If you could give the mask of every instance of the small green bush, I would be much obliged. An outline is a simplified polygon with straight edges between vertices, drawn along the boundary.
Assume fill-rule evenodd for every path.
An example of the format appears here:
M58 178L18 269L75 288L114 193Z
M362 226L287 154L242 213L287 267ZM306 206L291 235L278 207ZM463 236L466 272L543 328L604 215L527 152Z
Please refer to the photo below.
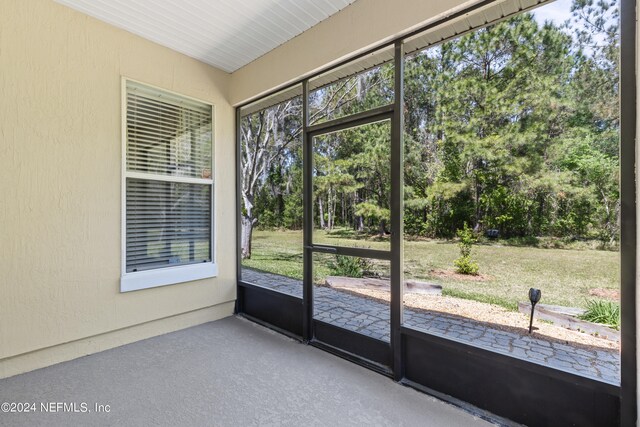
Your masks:
M460 249L460 257L453 262L456 267L456 272L460 274L473 275L479 275L479 264L471 258L472 246L476 239L476 237L472 229L468 227L467 223L465 222L462 229L457 229L457 235L460 240L458 245Z
M465 221L462 229L458 229L456 233L460 241L458 245L460 249L461 256L466 257L471 255L472 246L476 241L476 237L472 229L468 227L467 223Z
M596 323L604 324L617 330L620 328L620 306L614 302L601 300L591 300L587 302L587 310L583 315L579 316L580 319Z
M454 264L456 267L456 272L460 274L473 275L479 275L479 267L478 263L473 260L468 256L462 256L455 260L454 259Z
M341 255L335 255L335 261L329 265L333 275L340 276L358 278L362 278L369 269L370 271L370 263L367 259Z

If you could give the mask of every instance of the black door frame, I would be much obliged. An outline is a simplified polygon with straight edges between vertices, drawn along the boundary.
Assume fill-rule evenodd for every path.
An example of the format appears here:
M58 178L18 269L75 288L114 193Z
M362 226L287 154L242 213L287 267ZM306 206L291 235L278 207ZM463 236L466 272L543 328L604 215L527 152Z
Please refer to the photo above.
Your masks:
M329 253L339 255L359 257L389 261L391 265L391 289L397 288L399 282L394 281L394 256L396 249L392 238L390 251L361 248L314 244L313 239L313 167L314 138L323 135L364 125L387 122L391 125L391 148L390 169L392 170L394 138L396 126L395 103L369 110L342 118L332 120L311 126L306 119L308 115L308 104L303 102L303 169L304 239L304 258L303 303L305 308L304 317L304 340L314 345L354 359L358 359L381 372L391 375L394 358L392 352L393 344L378 340L314 319L313 253ZM389 306L391 313L398 308L391 302ZM392 207L395 194L392 186L391 203ZM309 83L306 79L302 86L308 88ZM392 321L390 326L392 331L394 325ZM309 99L304 95L305 89L303 89L303 97Z

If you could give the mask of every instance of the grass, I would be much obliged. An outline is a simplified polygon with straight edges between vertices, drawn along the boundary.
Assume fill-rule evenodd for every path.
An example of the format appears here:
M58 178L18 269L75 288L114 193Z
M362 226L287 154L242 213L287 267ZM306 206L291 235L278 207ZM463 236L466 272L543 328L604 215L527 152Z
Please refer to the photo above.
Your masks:
M591 322L603 324L611 327L617 330L620 328L620 306L614 302L599 300L589 300L587 303L587 310L580 318Z
M455 240L405 240L405 277L441 284L445 294L493 303L513 309L519 301L527 301L529 288L534 287L542 290L542 303L587 308L587 301L591 298L588 291L593 288L619 289L619 252L589 249L559 249L522 246L502 245L498 242L473 246L473 258L478 261L481 274L488 278L483 281L462 280L456 275L435 274L439 271L455 271L453 262L460 254ZM283 230L272 231L256 230L254 234L252 259L243 261L243 265L301 279L302 275L302 232ZM338 230L331 233L317 230L314 234L314 243L388 250L389 244L388 239L370 239L347 230ZM332 273L328 265L336 257L318 253L314 259L314 272L317 280ZM384 261L373 261L378 270L388 271L389 263Z

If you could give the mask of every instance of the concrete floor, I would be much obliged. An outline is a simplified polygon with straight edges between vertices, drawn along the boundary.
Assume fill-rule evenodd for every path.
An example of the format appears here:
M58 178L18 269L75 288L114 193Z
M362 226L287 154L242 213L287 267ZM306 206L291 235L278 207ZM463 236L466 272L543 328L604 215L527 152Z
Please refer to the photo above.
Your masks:
M41 425L54 426L85 425L152 425L185 426L201 425L222 426L242 425L337 426L480 426L489 424L441 401L394 382L390 379L320 350L294 341L243 319L232 317L146 340L6 379L0 381L0 404L7 402L36 403L36 413L0 413L0 426ZM77 411L83 411L83 402L92 413L66 413L61 405L56 413L43 413L41 403L55 407L58 402L76 405ZM109 413L95 413L95 403L109 406Z

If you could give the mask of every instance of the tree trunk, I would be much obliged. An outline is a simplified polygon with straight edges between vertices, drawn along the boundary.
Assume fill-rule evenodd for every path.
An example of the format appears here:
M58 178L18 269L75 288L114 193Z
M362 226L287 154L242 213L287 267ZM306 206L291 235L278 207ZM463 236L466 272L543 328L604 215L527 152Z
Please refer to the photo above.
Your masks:
M346 226L347 222L346 221L346 208L345 195L346 194L342 193L341 203L342 215L342 225L343 227Z
M472 230L476 233L480 232L482 217L482 213L480 203L481 194L482 190L480 183L476 175L474 179L475 183L475 222Z
M323 229L325 228L324 215L322 199L321 197L318 198L319 212L320 228Z
M327 229L330 230L332 229L333 216L332 215L332 209L331 190L329 190L327 197L327 211L328 215L327 222Z
M243 215L241 219L241 227L242 231L241 242L241 255L242 259L251 259L251 253L252 233L254 225L257 223L257 219L253 218Z
M332 199L332 218L331 229L333 229L334 228L337 214L337 192L334 192Z

